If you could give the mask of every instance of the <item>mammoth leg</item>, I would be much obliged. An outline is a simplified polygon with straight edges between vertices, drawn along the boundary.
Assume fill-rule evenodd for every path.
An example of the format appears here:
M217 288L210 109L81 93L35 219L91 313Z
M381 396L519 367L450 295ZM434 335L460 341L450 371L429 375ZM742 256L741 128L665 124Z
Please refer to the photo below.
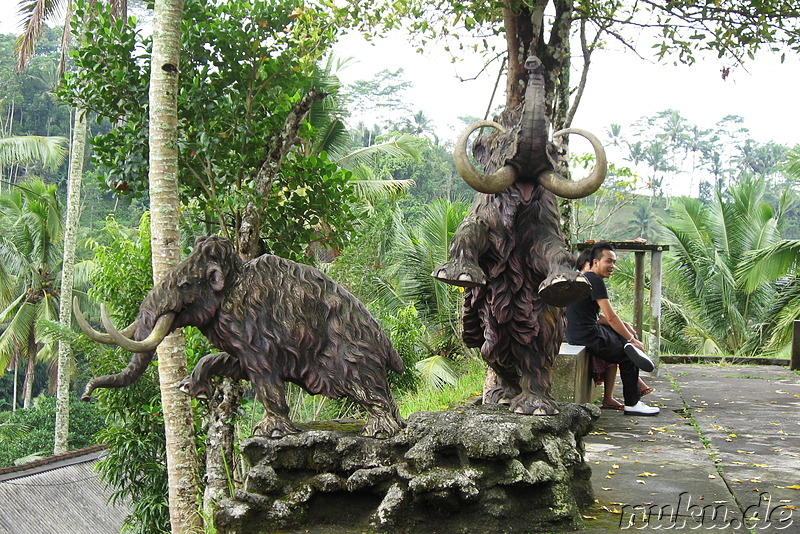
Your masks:
M533 222L534 234L531 242L536 243L530 261L534 272L547 274L538 287L539 297L550 306L565 307L587 297L591 291L591 286L585 278L576 271L573 255L567 250L561 233L556 196L540 188L542 195L540 202L540 211L536 214Z
M540 302L534 305L533 313L540 317L540 329L538 335L528 343L512 343L509 348L519 365L521 393L511 401L510 410L516 413L538 415L554 415L559 413L556 401L551 393L551 370L562 339L561 333L565 324L564 314L558 309Z
M472 211L461 223L454 234L450 248L450 260L433 270L432 276L441 281L453 285L464 287L474 287L486 284L486 276L479 264L478 259L488 247L488 226L485 220Z
M212 394L212 390L211 381L212 377L228 377L240 380L246 378L243 373L238 358L227 353L218 353L208 354L199 360L192 373L181 381L178 387L184 393L198 399L205 400L209 399Z
M511 400L509 409L516 413L530 415L554 415L559 413L556 402L550 392L551 378L550 367L538 366L522 377L521 381L522 392Z
M591 291L591 286L584 276L574 270L564 270L554 269L549 273L547 278L539 285L539 295L544 301L553 306L564 307L571 305L588 296Z
M274 438L280 438L290 434L301 432L289 419L289 409L285 399L285 386L283 381L272 377L260 377L256 380L252 380L257 400L264 406L265 414L261 421L255 427L254 434Z

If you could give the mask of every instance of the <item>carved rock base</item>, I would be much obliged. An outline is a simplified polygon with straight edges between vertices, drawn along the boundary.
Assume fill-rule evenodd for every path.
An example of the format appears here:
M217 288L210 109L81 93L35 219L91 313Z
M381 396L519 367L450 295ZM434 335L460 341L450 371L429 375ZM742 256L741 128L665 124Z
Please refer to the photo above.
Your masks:
M507 407L494 405L461 407L446 412L418 412L409 417L407 429L388 440L361 437L359 424L334 422L306 426L306 432L279 439L251 438L242 442L241 450L251 464L243 489L236 491L234 499L222 501L214 518L219 534L250 534L274 532L405 532L468 533L503 532L507 533L580 529L582 523L580 509L593 504L590 467L585 463L583 439L599 415L599 409L590 405L560 404L557 416L526 416L509 413Z

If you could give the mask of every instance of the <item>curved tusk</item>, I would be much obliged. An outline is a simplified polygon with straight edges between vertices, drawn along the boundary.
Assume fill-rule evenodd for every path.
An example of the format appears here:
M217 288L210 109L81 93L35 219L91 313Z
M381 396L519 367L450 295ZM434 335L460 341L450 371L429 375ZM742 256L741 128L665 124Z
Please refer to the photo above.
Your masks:
M176 313L171 312L161 315L147 338L141 341L136 341L124 336L116 329L106 313L105 307L101 303L101 319L105 328L115 344L124 349L136 353L143 353L153 351L160 343L169 332Z
M466 152L468 139L471 133L480 127L493 127L505 134L507 130L501 125L493 121L483 120L471 124L460 135L456 143L454 151L455 166L459 174L469 186L480 192L489 194L498 193L506 189L516 181L517 175L516 170L508 164L490 175L485 174L476 170L470 161Z
M116 344L110 335L96 331L89 324L80 310L77 297L73 297L73 311L77 322L82 331L91 339L98 342L109 345L116 345ZM132 336L135 331L137 324L136 320L133 323L120 332L123 336L128 337Z
M553 137L574 133L588 139L595 151L596 163L594 168L589 176L579 181L569 181L554 171L548 171L539 176L539 183L544 187L560 197L572 199L583 198L595 192L604 181L607 171L607 160L604 148L596 136L585 130L574 128L569 128L554 132Z

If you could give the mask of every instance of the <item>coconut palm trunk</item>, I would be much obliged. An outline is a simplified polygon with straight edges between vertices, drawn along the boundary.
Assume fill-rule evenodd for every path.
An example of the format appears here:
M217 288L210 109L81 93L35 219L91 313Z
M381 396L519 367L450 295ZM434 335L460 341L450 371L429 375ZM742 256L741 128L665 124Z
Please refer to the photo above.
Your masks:
M183 0L156 0L155 8L149 101L149 190L151 202L151 238L154 281L157 285L180 259L180 240L178 222L179 199L178 194L177 107L181 20L183 9ZM177 384L187 373L187 366L182 329L164 339L158 348L159 376L165 426L171 531L175 534L202 531L202 521L197 508L199 501L198 467L190 399L179 391Z
M59 322L65 329L71 326L71 308L68 304L72 299L77 231L80 218L80 201L87 135L86 111L78 109L75 113L69 164L66 214L60 297ZM56 396L56 409L54 453L59 454L68 451L69 409L69 390L72 367L72 353L70 345L60 340L58 347L58 366Z
M23 408L27 409L31 406L32 398L33 384L35 376L35 371L37 356L37 345L35 339L35 329L30 329L28 333L27 347L27 358L26 371L23 389Z

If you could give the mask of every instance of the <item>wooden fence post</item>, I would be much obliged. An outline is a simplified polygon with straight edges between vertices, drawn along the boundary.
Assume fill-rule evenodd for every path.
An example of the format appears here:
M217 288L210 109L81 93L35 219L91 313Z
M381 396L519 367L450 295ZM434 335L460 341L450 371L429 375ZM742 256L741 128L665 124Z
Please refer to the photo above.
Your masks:
M791 370L800 370L800 320L795 320L793 323L793 334L790 367Z

